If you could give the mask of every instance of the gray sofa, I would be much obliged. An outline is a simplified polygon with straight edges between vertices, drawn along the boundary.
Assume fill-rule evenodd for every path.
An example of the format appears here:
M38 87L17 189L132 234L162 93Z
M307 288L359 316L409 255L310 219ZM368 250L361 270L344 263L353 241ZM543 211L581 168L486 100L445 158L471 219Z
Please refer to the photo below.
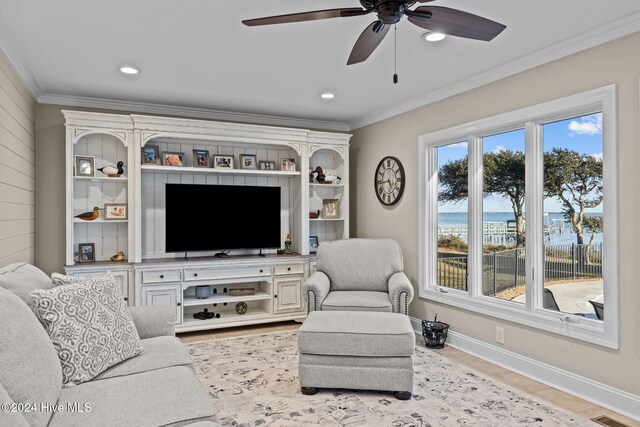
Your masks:
M145 349L144 354L132 358L110 368L91 381L63 389L61 366L54 346L30 307L29 292L34 289L52 287L51 279L35 267L22 263L0 268L0 371L0 403L4 404L0 416L0 425L21 426L180 426L194 424L204 426L216 426L214 408L194 371L189 354L174 333L172 311L167 307L131 307L130 312Z
M408 314L408 305L412 301L414 293L412 285L403 271L403 259L399 244L392 239L348 239L321 243L318 248L316 270L303 285L303 293L307 301L308 311L375 311Z

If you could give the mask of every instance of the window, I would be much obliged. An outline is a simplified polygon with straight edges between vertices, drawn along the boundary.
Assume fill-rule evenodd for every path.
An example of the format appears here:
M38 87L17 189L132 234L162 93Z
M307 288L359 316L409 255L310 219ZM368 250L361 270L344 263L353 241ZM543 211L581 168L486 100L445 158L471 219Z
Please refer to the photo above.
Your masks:
M614 348L618 348L618 294L616 228L616 182L615 85L595 90L425 135L420 136L421 199L420 204L420 296L474 311Z

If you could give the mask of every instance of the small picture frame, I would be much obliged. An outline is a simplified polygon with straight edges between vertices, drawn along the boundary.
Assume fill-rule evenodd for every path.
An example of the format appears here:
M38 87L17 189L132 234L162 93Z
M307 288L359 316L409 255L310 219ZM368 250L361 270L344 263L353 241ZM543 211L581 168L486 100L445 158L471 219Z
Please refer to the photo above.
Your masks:
M295 159L291 158L284 158L286 159L281 159L280 164L280 170L285 171L296 171L296 168Z
M80 263L95 262L95 243L79 243L78 248L78 262Z
M213 168L219 168L234 169L234 160L233 156L223 155L214 155L213 160Z
M319 242L318 241L318 236L309 236L309 252L312 253L316 253L317 251Z
M180 167L184 167L184 153L178 152L162 152L162 161L163 165L167 166Z
M276 170L276 162L274 161L259 161L259 169L262 170Z
M145 145L142 149L142 164L149 165L161 165L161 159L160 152L158 147L153 145Z
M323 207L322 214L323 218L328 219L336 219L340 218L339 213L338 199L323 199Z
M104 204L103 217L105 221L126 220L128 219L127 204L123 203L108 203Z
M248 154L240 154L239 156L240 168L243 169L256 169L256 164L257 162L256 155Z
M75 163L75 176L82 177L95 177L95 157L91 156L85 156L77 155L74 157Z
M210 158L209 151L205 150L193 149L193 167L200 168L210 168Z

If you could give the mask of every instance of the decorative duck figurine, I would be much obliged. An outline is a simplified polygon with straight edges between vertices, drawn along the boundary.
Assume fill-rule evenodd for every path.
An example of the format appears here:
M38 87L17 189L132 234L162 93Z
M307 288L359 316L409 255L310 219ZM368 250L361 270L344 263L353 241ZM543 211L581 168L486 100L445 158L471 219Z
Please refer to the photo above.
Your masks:
M111 257L111 260L114 261L122 261L125 259L125 255L123 251L118 251L115 255Z
M320 183L324 182L325 178L324 172L322 168L319 166L312 172L317 174L316 179L317 182Z
M341 177L338 176L333 174L326 174L324 180L325 183L336 183L336 181L341 180Z
M120 177L123 173L124 175L124 168L125 166L123 161L118 161L116 166L105 166L101 168L96 169L109 177Z
M101 209L97 207L93 207L93 211L85 212L75 216L73 217L86 221L91 221L96 220L99 216L99 211L103 209Z

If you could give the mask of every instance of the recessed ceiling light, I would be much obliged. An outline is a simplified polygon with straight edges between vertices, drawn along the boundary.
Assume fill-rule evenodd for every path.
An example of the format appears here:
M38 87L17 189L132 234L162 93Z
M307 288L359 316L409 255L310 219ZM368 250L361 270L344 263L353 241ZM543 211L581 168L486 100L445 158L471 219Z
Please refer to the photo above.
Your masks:
M446 36L445 34L437 32L430 32L428 33L427 33L423 36L425 40L433 42L443 40Z
M123 73L133 75L137 74L141 71L139 69L129 66L123 66L118 69Z
M335 98L335 94L327 92L320 95L321 98L324 99L331 99Z

